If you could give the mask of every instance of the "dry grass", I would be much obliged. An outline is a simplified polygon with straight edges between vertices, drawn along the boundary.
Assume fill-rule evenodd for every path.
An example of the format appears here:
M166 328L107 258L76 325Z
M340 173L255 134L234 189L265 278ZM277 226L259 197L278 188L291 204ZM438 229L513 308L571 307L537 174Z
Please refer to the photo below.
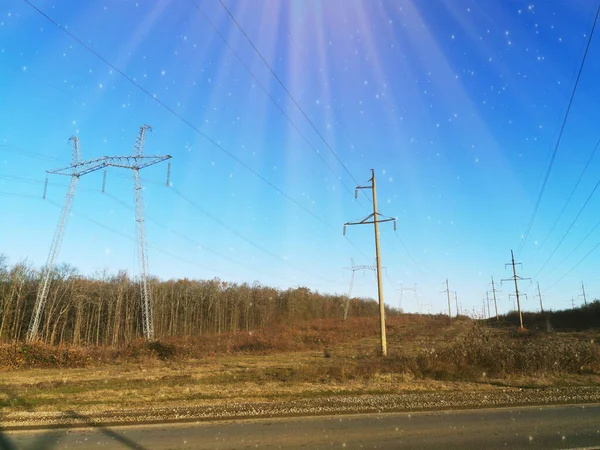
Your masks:
M600 379L600 349L596 341L597 333L517 333L508 329L493 329L466 319L455 321L450 328L446 317L405 316L391 318L388 322L389 357L379 357L377 318L354 319L346 323L335 321L316 321L295 326L224 336L207 336L201 339L148 344L138 342L121 348L55 348L38 345L0 347L0 364L9 370L0 372L0 411L53 410L69 407L89 410L157 405L212 404L229 403L237 399L269 401L300 397L417 391L505 389L509 386L572 384L597 384Z

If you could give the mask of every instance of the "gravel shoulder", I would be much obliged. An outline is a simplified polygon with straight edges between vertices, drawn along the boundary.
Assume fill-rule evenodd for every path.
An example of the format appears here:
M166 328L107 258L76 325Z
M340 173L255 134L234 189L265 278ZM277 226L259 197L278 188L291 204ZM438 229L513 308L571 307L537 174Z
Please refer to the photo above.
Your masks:
M34 429L89 426L110 426L117 425L205 421L340 414L372 413L459 409L489 408L505 406L584 404L600 404L600 386L576 387L520 388L504 388L474 391L464 390L460 391L452 390L433 392L420 391L390 394L336 395L332 396L261 401L247 401L239 400L214 404L195 404L191 402L183 406L170 405L166 406L154 405L146 407L99 410L35 411L10 412L2 415L0 422L2 430Z

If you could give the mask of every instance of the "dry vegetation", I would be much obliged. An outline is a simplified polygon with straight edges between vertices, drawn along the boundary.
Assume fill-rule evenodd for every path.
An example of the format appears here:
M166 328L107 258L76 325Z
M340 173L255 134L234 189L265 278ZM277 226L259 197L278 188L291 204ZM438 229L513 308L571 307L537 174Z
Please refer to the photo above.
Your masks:
M257 285L230 285L220 281L152 281L158 342L148 343L140 340L139 295L136 283L123 274L86 279L65 266L57 270L43 324L41 341L27 345L23 338L35 297L38 273L23 263L12 268L0 266L0 412L4 415L37 411L105 411L129 408L241 405L251 401L284 403L304 399L418 392L424 396L445 392L462 392L468 404L469 393L500 392L518 387L599 386L600 376L600 334L595 326L600 320L600 303L594 303L581 310L524 316L531 329L518 333L513 315L482 323L462 316L450 325L447 317L400 314L389 309L387 324L389 357L379 357L377 305L373 301L353 299L351 319L342 321L344 297L321 295L304 288L281 291Z
M255 283L251 285L227 283L218 279L208 280L167 280L150 279L154 309L155 337L160 340L203 336L274 327L312 319L333 319L342 317L346 297L339 295L323 295L303 287L282 291ZM54 345L97 346L117 346L133 342L142 335L140 296L139 284L124 272L113 275L103 273L91 278L79 275L75 269L66 264L55 268L47 301L40 324L39 336L42 342ZM0 342L12 343L24 340L35 302L40 273L25 261L9 267L0 254ZM354 298L351 305L351 314L355 316L373 316L377 314L377 304L372 300ZM388 315L395 312L388 309Z
M513 328L492 329L485 324L462 318L449 326L446 316L401 315L388 320L389 357L378 357L378 318L353 318L346 322L332 319L311 321L298 325L222 335L211 335L195 340L175 338L149 345L140 341L117 347L63 347L44 344L3 346L1 361L27 359L34 361L0 374L0 406L3 412L33 411L50 411L70 409L99 411L109 409L228 404L232 402L264 401L269 402L330 396L450 391L482 391L515 387L582 385L597 385L600 378L600 350L595 332L569 333L516 332ZM26 370L22 367L40 367Z

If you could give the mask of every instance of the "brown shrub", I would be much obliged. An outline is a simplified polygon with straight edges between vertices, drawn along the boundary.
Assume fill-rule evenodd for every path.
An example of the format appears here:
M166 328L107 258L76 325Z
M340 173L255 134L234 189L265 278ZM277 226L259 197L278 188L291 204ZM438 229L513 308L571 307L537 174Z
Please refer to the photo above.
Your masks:
M481 326L475 325L469 333L450 346L438 352L423 353L417 358L419 375L439 377L442 373L446 377L468 378L479 375L499 376L512 375L538 375L542 374L553 375L589 372L598 372L600 368L600 347L597 343L565 336L527 332L501 335Z
M0 370L7 370L38 368L69 367L75 368L80 367L84 367L89 363L88 356L80 349L68 347L61 347L51 346L39 343L27 344L0 345Z

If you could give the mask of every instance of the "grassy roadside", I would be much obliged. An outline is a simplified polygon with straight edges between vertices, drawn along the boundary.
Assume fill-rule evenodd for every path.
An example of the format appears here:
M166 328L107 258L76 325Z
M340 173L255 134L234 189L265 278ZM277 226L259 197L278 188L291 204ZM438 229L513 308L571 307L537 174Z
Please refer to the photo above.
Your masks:
M444 317L398 317L388 322L389 356L383 359L378 356L377 319L359 320L346 324L321 322L304 325L295 330L279 330L227 338L215 336L209 337L201 344L173 342L158 348L163 352L114 349L90 349L82 367L67 367L14 369L0 372L0 415L74 410L88 413L124 409L211 407L257 402L278 404L301 400L313 401L334 397L447 393L501 393L532 389L600 386L600 355L597 332L550 333L534 332L522 334L511 329L489 328L466 319L455 321L451 328ZM59 360L43 357L42 364L56 364Z

